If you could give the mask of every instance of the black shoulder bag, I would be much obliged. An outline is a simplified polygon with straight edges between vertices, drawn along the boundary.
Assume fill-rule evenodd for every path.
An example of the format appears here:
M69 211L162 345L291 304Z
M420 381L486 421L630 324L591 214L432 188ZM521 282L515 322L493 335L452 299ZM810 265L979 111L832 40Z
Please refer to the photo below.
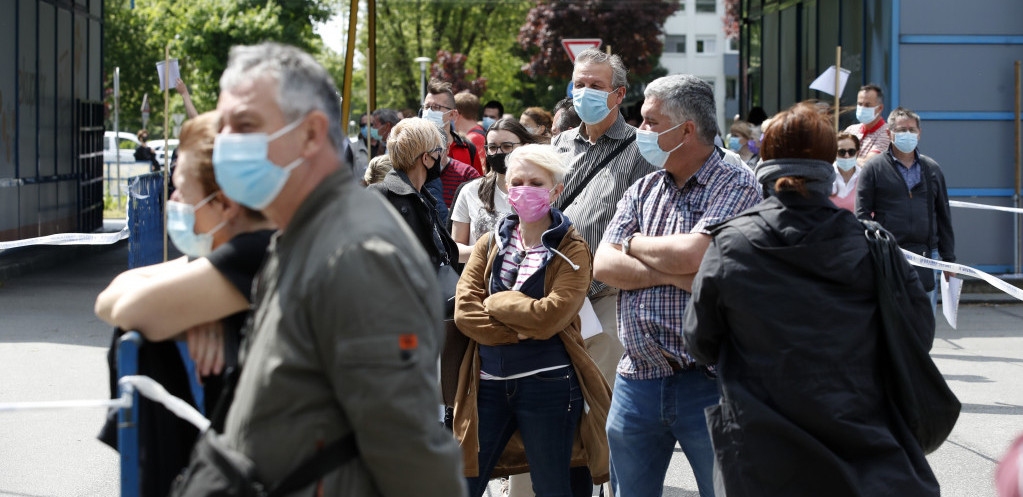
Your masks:
M274 487L268 488L259 481L257 467L247 456L226 446L213 429L209 429L200 435L192 451L188 467L174 482L169 497L280 497L311 484L352 459L358 455L358 448L353 432L333 442L295 468ZM214 426L221 425L234 395L235 386L240 375L240 369L233 369L227 376L224 388L212 418Z
M881 325L879 341L881 370L886 392L897 413L905 422L925 454L935 451L948 437L955 425L961 410L961 404L949 387L928 353L931 347L927 339L915 330L902 309L910 308L909 297L904 286L904 276L908 266L893 236L874 221L861 220L875 268L875 280Z

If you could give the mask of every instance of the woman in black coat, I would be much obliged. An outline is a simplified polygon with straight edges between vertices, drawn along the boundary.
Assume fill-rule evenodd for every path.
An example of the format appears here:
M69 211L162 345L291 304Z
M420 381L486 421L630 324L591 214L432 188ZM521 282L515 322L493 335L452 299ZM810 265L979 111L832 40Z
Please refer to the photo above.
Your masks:
M939 496L938 484L918 444L887 400L881 379L878 343L880 327L872 261L862 227L851 212L836 207L827 197L831 190L836 143L830 120L811 104L801 103L775 117L765 134L762 155L765 161L755 169L767 200L717 227L693 285L693 299L686 315L684 335L689 353L701 363L716 363L723 393L721 412L733 417L734 425L709 422L727 496ZM915 273L906 267L904 283L912 306L902 310L928 344L933 340L934 322L929 303Z

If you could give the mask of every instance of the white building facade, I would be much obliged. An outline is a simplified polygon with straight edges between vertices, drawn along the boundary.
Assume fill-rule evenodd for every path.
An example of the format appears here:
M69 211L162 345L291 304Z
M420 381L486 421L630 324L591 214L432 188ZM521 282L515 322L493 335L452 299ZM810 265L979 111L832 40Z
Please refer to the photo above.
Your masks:
M730 40L725 36L723 20L725 9L724 0L679 0L679 9L664 22L664 49L659 63L671 74L692 74L705 80L713 86L717 111L717 121L722 134L726 134L734 116L738 111L738 40Z

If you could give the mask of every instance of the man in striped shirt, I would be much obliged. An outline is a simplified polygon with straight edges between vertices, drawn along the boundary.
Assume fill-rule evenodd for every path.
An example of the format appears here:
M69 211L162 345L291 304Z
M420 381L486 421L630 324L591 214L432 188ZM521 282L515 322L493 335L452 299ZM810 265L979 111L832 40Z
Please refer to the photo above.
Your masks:
M679 442L693 469L701 496L713 496L713 452L704 416L704 408L718 402L717 384L695 365L682 344L683 315L689 300L692 281L711 239L708 226L724 221L759 202L762 194L750 169L725 162L712 143L717 131L712 87L697 77L677 75L657 79L646 88L642 114L644 119L637 136L638 149L647 161L665 168L642 178L626 191L597 251L594 262L594 277L621 289L618 304L619 335L626 351L619 365L607 425L611 464L611 481L617 497L660 496L675 443Z
M857 164L862 167L866 161L876 154L882 154L888 151L890 143L890 139L885 121L881 115L884 109L883 100L883 90L875 84L867 84L860 89L857 95L857 103L856 116L860 124L851 125L844 131L857 136L860 140L860 149L857 155Z
M554 138L552 145L570 161L571 169L565 180L565 190L554 205L568 217L594 252L614 213L614 208L632 182L658 169L641 158L635 143L636 129L625 122L618 109L625 95L627 71L620 57L589 48L576 57L573 75L573 106L583 122L579 127L563 132ZM603 329L602 333L586 339L587 350L609 384L613 385L615 370L624 350L617 337L616 311L617 289L594 279L588 294Z

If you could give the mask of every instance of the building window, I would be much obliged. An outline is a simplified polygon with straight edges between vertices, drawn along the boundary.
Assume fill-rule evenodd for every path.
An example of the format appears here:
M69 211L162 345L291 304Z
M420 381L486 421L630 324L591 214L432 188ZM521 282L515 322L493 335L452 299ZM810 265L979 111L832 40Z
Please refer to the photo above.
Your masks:
M716 37L712 35L710 36L698 36L696 39L696 53L709 55L716 52Z
M666 35L664 45L664 53L671 53L686 54L686 35Z
M726 77L726 94L725 98L730 100L734 100L738 99L738 92L737 77Z
M727 39L727 51L732 52L739 52L739 38L736 36Z
M695 12L700 13L716 13L717 0L695 0Z

